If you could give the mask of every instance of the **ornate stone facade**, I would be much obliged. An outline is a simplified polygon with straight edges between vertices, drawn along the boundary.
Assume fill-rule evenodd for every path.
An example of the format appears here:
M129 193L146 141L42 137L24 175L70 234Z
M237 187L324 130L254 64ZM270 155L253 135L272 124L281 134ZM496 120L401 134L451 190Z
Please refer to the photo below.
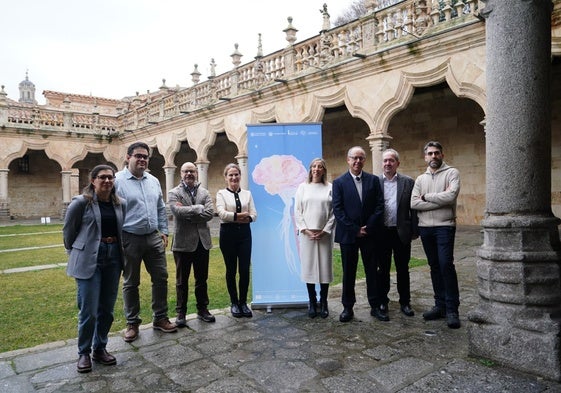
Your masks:
M46 92L47 106L14 101L0 90L0 218L60 216L71 197L87 183L87 170L104 161L122 168L127 145L141 139L153 148L149 169L162 183L164 194L180 180L176 168L187 160L198 163L201 181L213 195L223 186L222 169L227 163L237 161L247 186L247 123L323 122L323 155L328 163L330 180L346 170L345 155L348 148L358 144L370 149L372 172L381 173L381 151L390 146L401 152L401 171L414 177L426 169L421 150L426 140L439 140L444 146L445 161L461 170L462 187L458 203L458 224L484 224L485 240L478 257L480 308L470 316L471 350L477 356L487 356L507 365L555 379L561 379L559 351L560 247L556 216L561 216L561 85L561 0L550 2L545 0L504 2L488 0L489 14L496 8L493 30L524 24L510 32L518 36L515 43L536 42L535 28L540 28L538 37L547 37L551 29L551 64L548 48L534 52L527 44L521 53L531 59L547 54L547 60L536 63L536 70L551 70L554 83L532 81L524 71L534 67L509 66L486 54L490 41L496 49L512 50L502 42L509 33L502 32L490 38L476 0L365 1L368 12L364 17L338 28L326 28L327 9L322 10L321 34L297 43L292 18L285 30L288 47L264 56L259 45L255 61L242 65L237 44L232 55L233 70L201 82L196 64L192 75L192 88L167 88L164 82L157 92L129 97L118 101ZM523 85L515 83L519 76L524 76L537 100L532 104ZM528 122L548 104L553 108L551 116ZM492 89L487 86L489 75L494 75ZM552 95L539 94L547 86ZM512 189L523 190L520 199ZM542 30L547 17L552 23ZM483 128L488 120L488 136ZM519 86L510 92L506 86ZM504 109L497 102L509 103Z

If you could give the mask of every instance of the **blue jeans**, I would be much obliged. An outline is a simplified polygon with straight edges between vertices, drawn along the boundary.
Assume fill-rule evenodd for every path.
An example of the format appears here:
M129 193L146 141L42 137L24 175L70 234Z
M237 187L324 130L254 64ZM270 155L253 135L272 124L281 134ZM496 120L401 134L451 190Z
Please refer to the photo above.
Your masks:
M100 243L98 254L96 271L90 279L76 279L77 287L77 303L79 311L78 320L78 355L91 353L93 340L93 350L105 349L108 341L108 336L114 317L113 311L119 288L119 282L122 269L121 257L118 243Z
M453 255L456 229L454 226L438 226L434 227L419 227L419 232L430 269L431 279L434 292L435 306L449 313L458 313L458 308L460 303L459 296L459 290Z

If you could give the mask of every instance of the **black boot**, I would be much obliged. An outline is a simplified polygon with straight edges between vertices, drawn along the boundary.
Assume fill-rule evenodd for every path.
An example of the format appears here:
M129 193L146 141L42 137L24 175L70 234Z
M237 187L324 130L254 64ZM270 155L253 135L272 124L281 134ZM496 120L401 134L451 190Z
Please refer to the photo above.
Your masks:
M321 307L320 310L320 314L321 318L327 318L329 315L327 298L328 292L328 288L329 284L325 283L326 284L321 283L323 284L320 284L320 303Z
M311 318L315 318L317 315L317 306L316 301L311 301L309 302L308 311L308 316Z
M321 300L320 302L321 306L320 313L321 318L327 318L329 315L327 300Z
M306 284L309 297L308 316L311 318L315 318L317 315L317 300L315 288L315 284L309 283Z

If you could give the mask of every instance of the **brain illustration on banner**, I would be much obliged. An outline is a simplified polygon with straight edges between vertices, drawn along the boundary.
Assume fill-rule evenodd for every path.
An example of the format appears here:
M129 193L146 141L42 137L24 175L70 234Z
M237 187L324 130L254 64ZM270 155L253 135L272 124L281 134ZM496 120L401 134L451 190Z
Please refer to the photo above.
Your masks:
M305 166L295 157L291 155L273 155L271 156L262 158L260 162L256 165L252 173L252 178L255 184L263 186L266 192L271 195L278 195L281 199L284 205L282 219L280 223L280 228L281 238L283 242L286 262L290 271L294 274L299 274L297 259L290 245L290 238L296 233L293 217L293 203L295 194L299 185L307 180L308 174Z

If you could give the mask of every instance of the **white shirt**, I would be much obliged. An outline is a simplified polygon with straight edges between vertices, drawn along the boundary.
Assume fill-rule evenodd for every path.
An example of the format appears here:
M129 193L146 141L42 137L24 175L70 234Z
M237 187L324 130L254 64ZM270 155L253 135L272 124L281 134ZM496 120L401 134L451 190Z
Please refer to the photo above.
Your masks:
M384 189L384 225L389 227L393 227L397 226L397 180L398 176L396 172L392 179L388 179L383 173Z
M353 178L355 185L357 189L358 194L361 201L362 203L362 171L357 175L355 175L351 172L349 171L350 174Z

